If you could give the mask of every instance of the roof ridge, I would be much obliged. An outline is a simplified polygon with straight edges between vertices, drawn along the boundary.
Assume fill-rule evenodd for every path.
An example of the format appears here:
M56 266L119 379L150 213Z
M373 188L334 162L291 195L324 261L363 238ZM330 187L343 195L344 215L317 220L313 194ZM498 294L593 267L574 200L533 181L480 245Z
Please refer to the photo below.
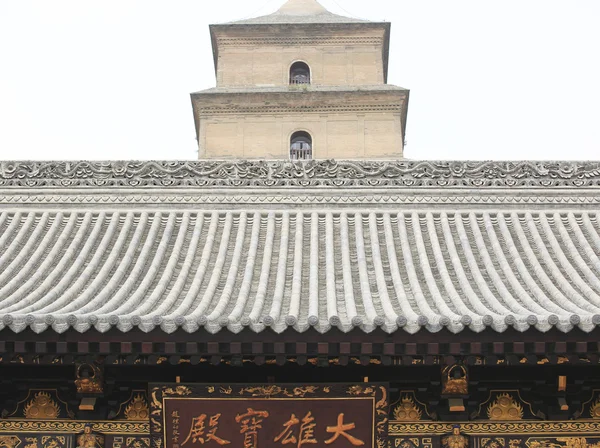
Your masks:
M462 161L398 160L313 160L306 162L295 162L287 160L207 160L193 161L91 161L87 160L65 161L0 161L0 189L11 188L57 188L92 187L110 188L129 187L260 187L329 187L438 188L442 187L475 188L600 188L600 161Z

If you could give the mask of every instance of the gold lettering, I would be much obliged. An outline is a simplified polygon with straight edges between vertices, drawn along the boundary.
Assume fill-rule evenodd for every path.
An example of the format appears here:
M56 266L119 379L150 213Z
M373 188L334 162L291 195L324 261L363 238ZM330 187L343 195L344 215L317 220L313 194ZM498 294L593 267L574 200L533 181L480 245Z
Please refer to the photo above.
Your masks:
M292 443L296 443L297 441L296 437L293 435L293 431L292 427L300 423L299 422L294 413L289 420L283 424L284 429L276 438L275 436L274 442L277 442L281 440L281 444L284 445Z
M206 424L207 414L201 414L200 416L192 419L192 421L189 433L186 439L181 445L186 445L191 438L191 443L197 443L204 444L212 440L213 441L222 446L232 442L221 438L216 435L218 428L219 419L222 414L216 414L210 417L208 424L210 428L206 432Z
M355 423L344 424L344 413L339 413L336 426L328 426L325 430L329 433L333 433L333 436L329 439L324 442L328 445L334 442L341 436L345 437L353 446L359 446L364 445L364 441L361 440L347 433L349 431L356 428Z
M297 444L297 448L299 448L305 444L314 444L318 443L314 436L314 429L316 425L310 411L309 411L301 421L293 413L287 422L283 424L284 430L273 440L276 442L281 441L281 445L292 444ZM293 427L300 424L298 437L295 436Z
M257 411L251 408L247 408L247 413L236 415L235 420L237 423L241 423L240 433L244 435L244 448L258 448L258 430L262 428L261 424L269 415L268 411Z
M318 443L314 436L314 428L316 427L316 423L314 423L314 417L312 417L310 410L303 419L300 429L300 435L298 444L298 448L305 444L316 444Z

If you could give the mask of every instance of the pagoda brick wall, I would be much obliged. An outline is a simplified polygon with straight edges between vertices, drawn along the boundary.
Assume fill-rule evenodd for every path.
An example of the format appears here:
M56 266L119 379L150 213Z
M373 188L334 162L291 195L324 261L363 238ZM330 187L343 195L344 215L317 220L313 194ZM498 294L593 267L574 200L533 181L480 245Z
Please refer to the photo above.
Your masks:
M288 144L291 134L298 130L308 130L313 138L314 158L346 158L355 159L366 158L397 157L402 155L402 149L397 142L402 142L400 114L390 113L372 113L316 114L312 113L281 115L257 114L246 115L242 118L222 117L211 117L202 120L200 137L201 157L261 158L288 159Z
M262 33L248 33L242 37L232 33L224 35L220 33L218 38L219 48L217 70L217 87L239 87L284 86L289 83L289 69L293 62L304 61L311 67L312 85L335 86L384 85L383 29L370 29L360 32L354 30L350 33L344 26L334 30L324 28L320 33L319 28L328 25L314 25L310 33L279 32L271 28L269 37Z

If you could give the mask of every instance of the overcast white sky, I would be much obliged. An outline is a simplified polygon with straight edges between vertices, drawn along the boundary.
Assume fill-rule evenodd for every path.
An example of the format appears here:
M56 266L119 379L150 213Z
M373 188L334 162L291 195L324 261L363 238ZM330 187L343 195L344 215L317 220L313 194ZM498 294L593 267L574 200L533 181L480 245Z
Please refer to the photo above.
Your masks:
M195 134L189 93L215 85L208 24L267 14L277 9L285 0L164 0L0 0L0 159L197 159ZM420 159L600 159L600 0L320 0L332 13L393 22L389 82L411 90L408 116L406 158Z

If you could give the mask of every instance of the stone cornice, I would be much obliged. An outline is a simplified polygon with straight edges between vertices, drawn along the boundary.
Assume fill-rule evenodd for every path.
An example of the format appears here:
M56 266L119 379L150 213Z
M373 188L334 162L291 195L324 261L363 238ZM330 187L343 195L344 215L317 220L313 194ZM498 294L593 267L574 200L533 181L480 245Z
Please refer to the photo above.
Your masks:
M276 105L249 107L248 106L226 107L217 106L213 107L201 107L196 111L200 115L218 115L261 114L315 114L349 112L399 112L402 108L402 103L396 104L388 104L344 105L346 104L332 105L318 105L289 107ZM274 95L270 91L264 95ZM228 95L224 92L222 95Z
M200 188L281 188L292 187L306 189L318 188L417 189L459 188L476 189L521 189L534 190L564 188L571 189L600 188L600 162L532 161L423 161L401 160L392 161L320 160L305 162L250 160L154 161L82 161L10 161L0 162L0 189L23 188L27 189L38 188L66 189L71 188L98 188L102 189L152 187L163 189L202 187Z
M231 47L268 45L277 46L327 46L350 45L362 45L366 46L379 45L383 45L384 41L382 37L355 36L351 37L317 36L299 37L301 36L287 36L285 37L221 37L217 38L217 42L220 47Z
M451 211L458 207L471 210L526 210L559 207L563 210L575 210L597 208L600 204L600 191L587 189L559 191L508 190L484 189L482 193L461 190L405 189L400 190L367 188L315 189L299 189L295 191L288 189L225 189L216 188L160 189L144 187L124 189L108 188L52 189L38 188L34 189L22 188L0 189L0 205L33 208L52 208L64 206L88 209L101 208L130 209L175 207L179 210L210 209L241 209L254 208L271 209L306 208L331 211L359 209L364 212L372 208L378 211L387 209L420 210L442 210Z

